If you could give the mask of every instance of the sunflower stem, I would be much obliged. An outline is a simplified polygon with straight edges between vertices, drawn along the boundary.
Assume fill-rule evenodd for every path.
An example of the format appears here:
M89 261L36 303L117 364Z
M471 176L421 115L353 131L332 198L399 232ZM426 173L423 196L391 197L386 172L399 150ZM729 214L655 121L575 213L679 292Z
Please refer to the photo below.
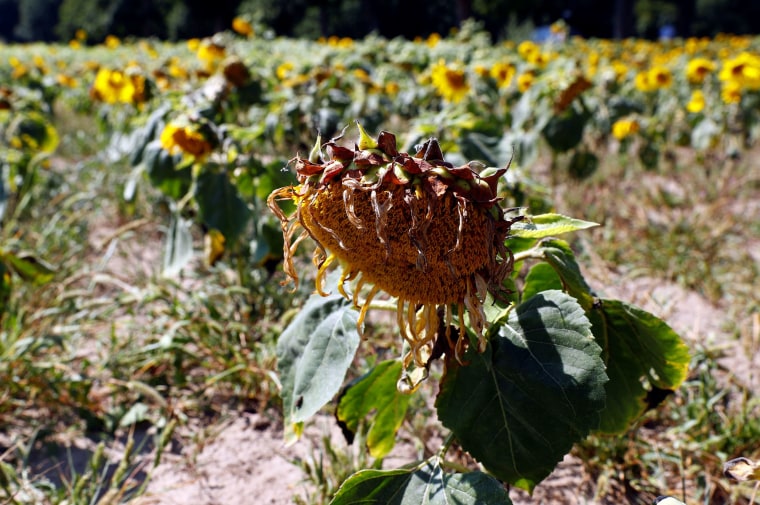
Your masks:
M444 461L445 454L447 453L450 447L453 443L455 439L455 436L453 432L450 432L447 436L442 445L440 450L438 452L438 458L442 461Z
M514 254L514 262L522 261L528 259L545 259L544 253L538 248L534 247L534 248L524 251L520 252Z

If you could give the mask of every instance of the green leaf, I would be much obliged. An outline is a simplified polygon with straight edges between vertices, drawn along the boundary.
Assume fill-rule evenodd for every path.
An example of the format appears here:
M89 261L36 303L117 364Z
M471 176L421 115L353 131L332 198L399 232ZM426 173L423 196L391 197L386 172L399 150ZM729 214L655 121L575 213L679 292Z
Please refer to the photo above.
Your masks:
M553 115L541 132L552 150L556 152L566 152L580 144L582 140L585 126L590 116L587 113L577 110L573 107L569 107L559 115Z
M190 189L192 182L192 174L191 167L177 168L180 164L182 159L182 153L173 155L162 148L159 141L155 140L146 146L142 155L142 160L151 184L165 195L176 201L182 199Z
M307 420L329 401L339 390L356 351L360 340L357 328L358 313L350 302L337 294L324 297L314 293L307 301L302 309L280 336L277 346L278 370L281 376L283 406L286 423L296 424Z
M398 360L388 360L381 363L349 386L341 396L338 405L336 416L345 432L347 429L351 436L357 432L361 421L373 414L366 441L370 454L373 458L381 458L388 454L395 444L396 433L403 422L411 396L399 393L396 384L402 372L402 363Z
M233 243L243 232L252 214L246 203L241 199L236 188L230 181L226 171L216 172L206 171L198 177L195 195L200 211L201 218L208 228L218 229L225 237L228 243Z
M162 271L162 275L166 277L170 277L178 274L183 267L191 260L193 255L192 238L190 229L192 224L190 220L187 220L177 215L173 215L168 232L165 239Z
M498 166L504 162L502 153L498 150L501 139L500 135L495 137L484 133L470 131L462 134L458 141L460 151L468 160L478 160L483 162L489 166Z
M585 179L591 176L598 168L600 160L594 153L586 149L579 149L574 152L568 164L568 171L571 177L578 179Z
M160 131L164 126L164 117L171 108L168 104L164 104L151 113L146 123L143 127L136 130L130 135L129 140L130 156L129 161L132 166L137 166L143 159L144 152L146 148L152 140L160 135Z
M363 470L354 474L345 481L338 490L330 505L421 505L512 505L508 493L496 479L482 472L458 473L445 473L435 459L430 459L410 468L389 470Z
M534 265L529 271L525 280L525 286L522 295L522 299L527 300L543 291L552 290L562 290L563 286L560 278L554 268L549 263L541 262Z
M5 250L0 258L5 260L14 272L25 281L38 285L44 284L51 281L54 277L55 273L54 269L39 259L29 254L14 254Z
M592 290L586 282L575 259L574 253L567 242L559 239L543 239L539 245L539 249L543 255L547 263L551 265L560 277L564 290L577 299L586 311L590 310L594 302L594 298L592 294Z
M607 379L600 349L591 334L591 325L577 301L561 291L547 291L534 296L511 311L507 322L491 340L489 348L482 355L470 348L465 357L470 364L460 365L453 359L447 359L447 368L436 403L440 421L453 431L463 447L496 477L529 491L551 472L573 445L598 426L605 399L604 385Z
M601 431L608 433L618 433L627 429L649 406L648 397L655 387L664 392L678 388L687 377L690 358L688 347L667 324L652 314L618 300L601 299L597 302L589 316L593 324L592 330L603 350L610 379L606 386L607 394L607 407L602 413Z
M598 226L598 224L554 213L548 213L535 216L531 216L521 221L514 223L510 230L510 234L517 237L526 238L543 238L580 230Z

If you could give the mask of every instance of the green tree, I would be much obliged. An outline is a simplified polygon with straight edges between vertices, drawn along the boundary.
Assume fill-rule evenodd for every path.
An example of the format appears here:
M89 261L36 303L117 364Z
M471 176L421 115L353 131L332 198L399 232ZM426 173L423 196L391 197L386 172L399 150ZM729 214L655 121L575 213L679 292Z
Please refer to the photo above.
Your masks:
M14 29L18 22L19 14L17 1L13 0L0 0L0 41L14 39L13 35Z
M15 27L14 32L14 36L18 39L24 41L32 41L37 40L50 41L55 40L55 27L58 21L58 10L61 0L20 0L18 4L18 22Z

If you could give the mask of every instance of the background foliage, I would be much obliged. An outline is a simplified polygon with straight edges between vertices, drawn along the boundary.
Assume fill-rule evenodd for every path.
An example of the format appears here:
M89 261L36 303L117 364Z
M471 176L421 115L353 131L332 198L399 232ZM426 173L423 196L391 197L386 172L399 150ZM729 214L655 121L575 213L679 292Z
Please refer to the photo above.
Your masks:
M403 36L409 38L447 32L469 17L482 22L494 38L517 38L524 34L517 28L546 25L563 18L576 33L588 37L658 37L663 26L672 26L679 36L712 36L718 33L753 33L760 30L760 3L737 0L494 0L490 1L478 0L296 0L285 2L274 0L220 0L215 2L171 0L0 0L0 41L68 41L78 29L85 29L89 42L99 42L107 35L152 37L173 40L210 35L226 28L236 14L249 15L259 27L271 29L276 35L316 37L333 35L359 38L373 32L386 37Z

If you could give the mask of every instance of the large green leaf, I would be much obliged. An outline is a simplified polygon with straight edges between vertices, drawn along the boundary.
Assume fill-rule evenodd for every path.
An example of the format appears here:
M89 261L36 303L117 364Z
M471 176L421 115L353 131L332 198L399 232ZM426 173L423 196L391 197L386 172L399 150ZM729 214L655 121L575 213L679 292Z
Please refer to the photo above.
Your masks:
M549 213L529 217L512 225L510 229L510 235L525 238L541 238L548 237L598 226L599 224L553 213Z
M356 433L361 422L371 415L373 417L367 435L366 443L370 453L375 458L382 458L394 447L396 434L404 419L411 396L399 392L396 385L403 368L400 360L387 360L374 367L371 371L352 383L344 392L340 398L336 415L344 430L352 435Z
M353 475L342 484L330 505L452 505L512 505L508 493L496 479L482 472L458 473L446 474L434 458L410 468L389 470L362 470Z
M522 295L522 299L527 300L543 291L552 290L561 290L563 287L561 279L553 267L549 264L545 262L539 262L531 267L525 279L525 283Z
M198 177L195 195L200 211L201 218L208 228L219 230L225 237L228 243L234 242L243 232L251 216L251 212L247 205L240 197L236 187L231 183L226 172L223 170L219 172L206 171Z
M338 392L358 346L360 338L357 329L358 313L350 302L337 294L324 297L316 294L311 296L295 318L282 333L277 344L278 370L281 376L283 406L286 423L298 433L300 423L312 416Z
M436 403L440 420L447 427L452 430L464 448L498 478L530 491L539 482L548 475L573 445L598 426L605 399L604 385L607 380L600 348L591 335L591 324L576 300L563 292L554 290L541 293L523 303L510 313L506 324L499 327L485 353L479 354L471 349L465 354L470 364L460 365L453 359L447 359L447 368Z
M593 325L593 332L603 350L610 380L607 384L607 406L602 414L601 431L611 433L623 432L649 407L651 396L656 392L666 392L678 388L687 377L690 358L688 347L668 325L654 315L618 300L601 299L597 302L589 315Z

